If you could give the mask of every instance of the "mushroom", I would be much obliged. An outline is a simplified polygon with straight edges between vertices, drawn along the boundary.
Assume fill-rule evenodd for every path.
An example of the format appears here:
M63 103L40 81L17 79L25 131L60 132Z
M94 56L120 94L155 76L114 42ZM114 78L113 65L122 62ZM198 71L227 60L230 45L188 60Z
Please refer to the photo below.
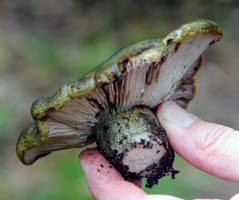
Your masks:
M52 95L39 98L32 104L31 111L34 123L22 131L17 142L17 155L24 164L30 165L39 158L57 150L80 147L96 142L98 148L110 163L114 165L125 178L141 179L146 176L148 187L152 187L162 177L171 173L173 178L177 171L173 169L174 152L169 143L165 132L154 113L158 105L168 100L174 101L184 109L192 99L195 92L194 77L202 62L202 54L207 47L222 37L222 33L219 28L214 22L207 20L198 20L182 26L169 34L161 40L157 39L145 40L124 48L113 55L107 60L76 82L68 84L60 88Z

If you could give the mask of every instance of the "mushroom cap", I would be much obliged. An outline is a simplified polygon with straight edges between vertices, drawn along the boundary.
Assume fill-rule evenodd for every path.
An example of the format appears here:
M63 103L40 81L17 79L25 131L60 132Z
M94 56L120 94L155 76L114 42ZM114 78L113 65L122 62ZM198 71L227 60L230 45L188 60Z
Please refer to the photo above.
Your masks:
M208 46L218 40L222 37L222 33L216 23L208 20L198 20L184 25L170 33L161 40L157 39L145 40L129 46L120 50L113 55L79 80L73 83L67 84L60 88L52 95L38 98L31 106L31 114L35 122L22 131L18 139L17 147L16 151L19 158L24 164L29 165L39 158L53 151L69 148L78 147L82 147L95 141L94 128L102 115L113 109L118 112L128 110L136 106L143 105L153 109L166 100L172 100L176 102L181 106L185 108L193 97L195 92L194 77L203 60L201 55Z

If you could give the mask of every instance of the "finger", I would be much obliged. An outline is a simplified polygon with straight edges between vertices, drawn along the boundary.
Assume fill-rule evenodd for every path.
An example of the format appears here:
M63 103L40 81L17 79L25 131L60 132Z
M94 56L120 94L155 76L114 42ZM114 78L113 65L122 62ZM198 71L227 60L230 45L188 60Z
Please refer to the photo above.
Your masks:
M221 178L232 181L239 181L239 132L224 126L206 122L187 112L176 104L172 102L166 102L158 108L157 115L162 125L166 131L170 142L173 148L186 160L196 167L203 170L208 173Z
M235 195L229 200L239 200L239 193Z
M121 200L125 199L125 195L127 195L127 199L132 200L138 199L142 199L146 195L143 190L140 189L134 184L124 180L117 170L115 170L101 154L96 150L85 150L80 154L80 158L81 164L87 179L90 191L96 200Z

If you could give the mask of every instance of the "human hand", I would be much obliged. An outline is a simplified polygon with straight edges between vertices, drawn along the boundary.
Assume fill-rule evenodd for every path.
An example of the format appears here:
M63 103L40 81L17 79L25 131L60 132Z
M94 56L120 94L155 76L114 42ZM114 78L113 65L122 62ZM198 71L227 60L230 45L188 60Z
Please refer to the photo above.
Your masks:
M187 161L194 166L210 174L228 181L239 181L239 132L228 127L203 121L195 116L187 112L172 102L166 102L158 108L157 115L161 124L166 131L170 142L174 150L179 154ZM80 156L81 164L88 181L90 191L96 200L102 200L179 200L180 198L167 195L147 195L140 187L140 182L136 181L130 182L124 180L117 170L113 168L97 150L85 150ZM239 200L239 193L230 199L233 200Z

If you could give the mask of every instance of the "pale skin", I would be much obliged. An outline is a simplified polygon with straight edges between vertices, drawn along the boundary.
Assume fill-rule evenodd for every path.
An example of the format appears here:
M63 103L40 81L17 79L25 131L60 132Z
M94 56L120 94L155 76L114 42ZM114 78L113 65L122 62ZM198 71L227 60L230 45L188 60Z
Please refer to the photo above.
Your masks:
M239 132L228 127L212 123L206 122L187 112L174 103L169 101L160 106L157 111L157 115L161 124L166 131L170 142L174 150L193 166L207 173L225 180L235 182L239 182ZM96 200L177 200L181 200L181 198L167 195L147 195L140 187L140 182L134 181L133 182L125 181L121 175L105 159L97 150L86 150L80 154L80 161L88 182L90 192ZM232 200L239 200L239 193L230 198Z

